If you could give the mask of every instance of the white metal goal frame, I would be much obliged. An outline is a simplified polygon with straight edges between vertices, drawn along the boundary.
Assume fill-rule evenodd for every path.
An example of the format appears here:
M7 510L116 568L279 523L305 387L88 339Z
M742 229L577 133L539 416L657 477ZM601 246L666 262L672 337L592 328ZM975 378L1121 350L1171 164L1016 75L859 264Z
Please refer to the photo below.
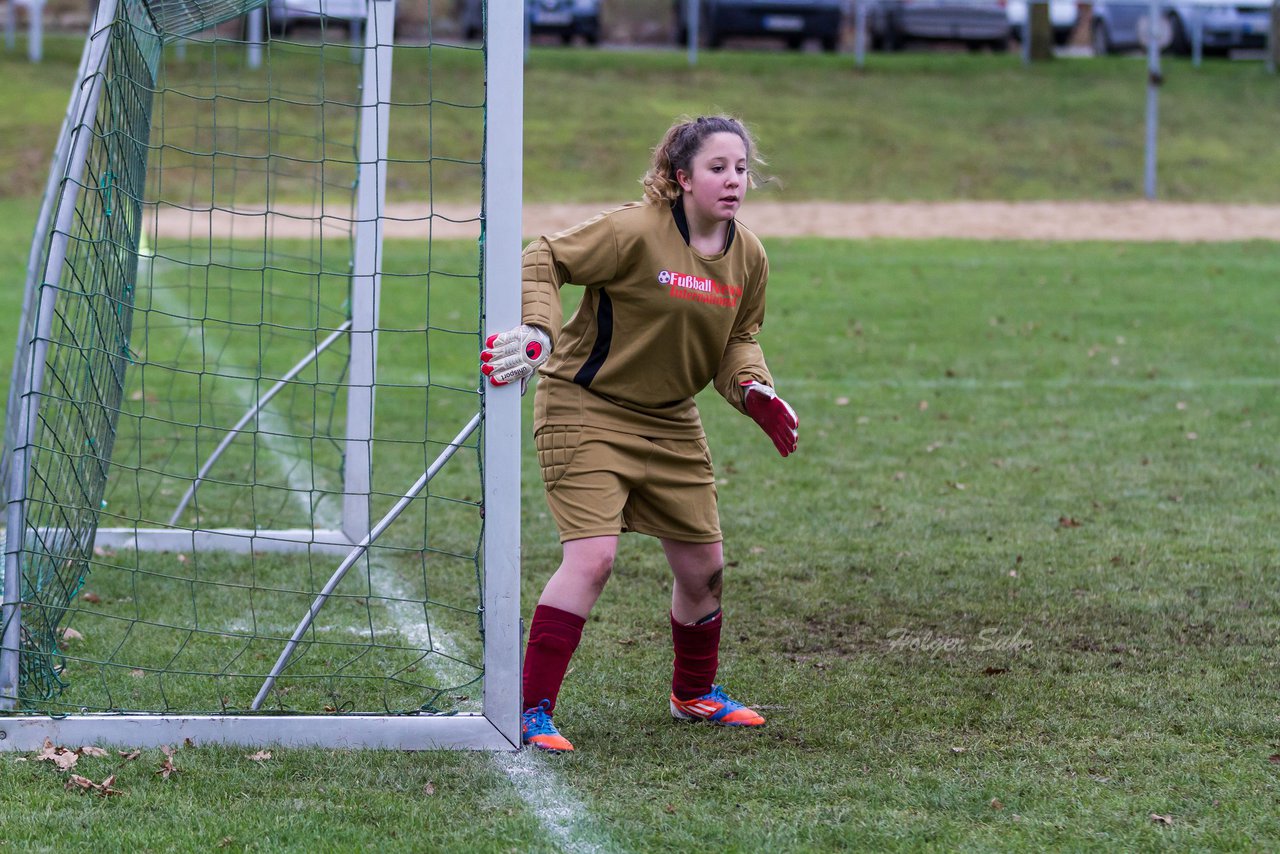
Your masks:
M45 349L56 303L54 287L65 259L70 222L82 184L80 173L102 90L102 66L119 0L101 0L85 44L78 81L65 118L37 228L37 245L46 226L53 225L49 251L42 257L39 245L33 246L23 309L36 333L20 343L9 398L5 491L7 500L4 586L0 609L0 750L37 750L44 741L152 746L181 742L354 748L511 750L519 748L520 573L520 395L513 387L481 390L479 411L380 522L370 524L371 458L382 251L396 0L367 0L357 157L358 167L350 320L293 368L299 372L339 335L346 338L350 354L342 522L340 530L98 528L95 546L177 551L197 549L257 553L303 549L344 557L305 614L253 702L255 711L334 587L465 441L479 435L483 476L482 591L483 695L480 713L434 714L247 714L99 713L59 715L26 712L18 707L23 598L21 565L27 482L32 475L27 454L41 397ZM524 23L518 4L486 3L484 172L482 211L482 328L491 332L519 323ZM210 456L174 512L175 520L221 451L271 398L280 384L260 396ZM152 0L158 5L215 5L221 0Z

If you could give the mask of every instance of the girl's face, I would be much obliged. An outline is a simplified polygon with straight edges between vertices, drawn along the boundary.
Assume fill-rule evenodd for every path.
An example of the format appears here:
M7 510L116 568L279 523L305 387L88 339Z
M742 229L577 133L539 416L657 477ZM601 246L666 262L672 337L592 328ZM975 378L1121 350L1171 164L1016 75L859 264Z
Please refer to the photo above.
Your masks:
M686 215L711 222L726 222L733 219L744 198L748 183L748 163L745 143L736 133L718 132L709 136L691 160L689 172L679 168L675 175L684 193Z

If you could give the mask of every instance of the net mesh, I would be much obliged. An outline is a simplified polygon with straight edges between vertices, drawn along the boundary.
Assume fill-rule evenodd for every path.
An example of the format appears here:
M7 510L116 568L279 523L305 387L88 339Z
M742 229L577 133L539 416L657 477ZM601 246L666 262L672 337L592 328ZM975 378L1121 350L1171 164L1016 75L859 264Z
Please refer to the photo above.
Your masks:
M25 372L43 377L9 414L8 436L26 436L23 535L15 544L22 576L20 696L21 709L211 713L244 712L293 630L351 546L333 543L375 523L450 444L480 406L473 363L480 331L480 213L483 178L484 68L480 50L430 40L379 51L322 20L265 43L259 68L237 22L187 37L183 14L211 21L259 4L166 2L144 8L126 3L106 33L105 59L76 92L101 92L63 165L59 210L73 206L42 239L48 269L19 343ZM348 574L308 631L263 708L270 711L327 713L452 712L479 709L482 669L480 544L482 521L480 451L473 435ZM377 167L387 186L380 254L381 308L372 331L362 331L356 309L371 281L356 274L355 247L371 233L356 204L372 153L358 141L370 121L386 127L388 155ZM395 57L390 100L373 109L362 103L362 68L374 56ZM376 336L376 360L363 360ZM17 423L30 412L30 435ZM369 80L392 72L379 64Z
M252 10L265 6L268 0L141 0L157 32L165 37L177 37L188 36L241 16Z

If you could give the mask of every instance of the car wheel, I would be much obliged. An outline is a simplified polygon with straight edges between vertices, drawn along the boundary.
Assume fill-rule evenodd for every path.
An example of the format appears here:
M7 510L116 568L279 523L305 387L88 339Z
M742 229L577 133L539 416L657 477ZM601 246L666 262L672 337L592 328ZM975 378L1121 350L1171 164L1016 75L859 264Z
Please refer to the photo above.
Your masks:
M1101 21L1094 21L1091 28L1091 43L1093 50L1094 56L1105 56L1114 53L1114 48L1110 38L1106 24Z
M886 51L892 52L896 52L903 49L905 40L902 33L898 30L893 20L891 19L886 22L883 38L883 44Z
M287 22L283 15L278 15L272 14L268 9L267 18L267 26L270 33L274 36L282 38L286 35L287 27Z
M1166 52L1179 56L1189 56L1191 52L1190 42L1187 31L1178 15L1171 12L1168 17L1171 34L1171 40Z
M838 45L838 37L834 35L822 36L821 43L822 50L829 53L833 53L837 51Z
M790 50L797 51L802 50L804 43L803 37L797 36L791 36L786 41L787 46Z

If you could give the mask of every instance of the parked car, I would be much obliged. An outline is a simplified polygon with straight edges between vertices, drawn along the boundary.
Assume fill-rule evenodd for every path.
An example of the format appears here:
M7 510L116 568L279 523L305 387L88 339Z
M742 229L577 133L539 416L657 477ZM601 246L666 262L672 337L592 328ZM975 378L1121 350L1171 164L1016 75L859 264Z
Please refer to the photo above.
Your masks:
M766 37L780 39L793 49L799 49L809 39L817 40L825 51L835 51L838 47L841 27L843 0L700 0L700 17L698 27L700 37L709 47L720 47L728 37ZM677 42L688 45L689 36L687 0L676 0L674 7Z
M278 34L284 34L289 27L297 23L319 23L325 21L337 21L351 28L359 26L366 20L367 10L365 0L270 0L267 6L268 18L271 29Z
M1048 4L1054 43L1059 46L1065 45L1069 40L1077 25L1079 16L1077 0L1049 0ZM1021 41L1027 16L1028 0L1008 0L1006 7L1007 18L1012 38L1016 41Z
M1270 0L1197 0L1196 3L1163 3L1162 8L1170 29L1170 43L1167 50L1183 56L1191 52L1197 13L1200 18L1203 51L1223 53L1236 48L1260 48L1265 46L1270 22ZM1105 55L1140 47L1139 22L1148 15L1150 4L1141 0L1099 0L1093 4L1091 23L1091 41L1096 55Z
M1003 0L874 0L868 11L868 26L873 48L899 51L907 42L921 40L936 41L941 40L966 42L972 49L987 46L999 52L1008 48L1009 26Z
M525 9L531 35L549 34L558 36L564 44L569 44L578 36L587 44L596 45L600 38L600 0L526 0ZM479 39L483 32L483 0L466 0L463 5L462 26L463 36L469 40Z

